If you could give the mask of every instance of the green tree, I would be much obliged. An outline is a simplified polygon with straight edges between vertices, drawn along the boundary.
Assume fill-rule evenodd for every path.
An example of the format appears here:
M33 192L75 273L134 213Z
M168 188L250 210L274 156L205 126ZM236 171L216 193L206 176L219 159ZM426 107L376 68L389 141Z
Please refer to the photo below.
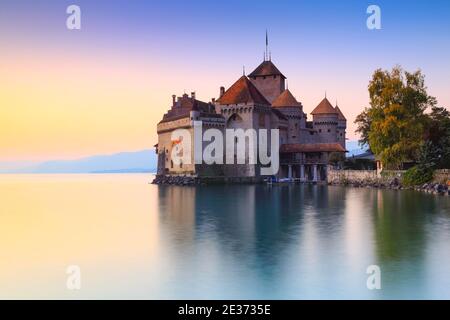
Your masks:
M363 112L362 112L356 117L355 121L358 125L356 132L360 134L359 145L363 146L368 145L369 145L369 135L371 123L371 119L369 115L369 108L366 107Z
M366 108L356 119L357 129L361 136L360 143L368 143L372 152L379 157L387 168L398 169L404 161L418 161L421 147L423 143L425 131L428 119L424 112L429 107L435 107L436 99L428 95L424 80L424 76L420 70L410 73L397 66L390 71L378 69L374 73L368 87L370 99L370 107Z
M420 164L426 167L435 168L450 168L450 112L446 109L442 107L438 107L434 106L428 116L427 130L426 135L426 141L423 145L420 154Z

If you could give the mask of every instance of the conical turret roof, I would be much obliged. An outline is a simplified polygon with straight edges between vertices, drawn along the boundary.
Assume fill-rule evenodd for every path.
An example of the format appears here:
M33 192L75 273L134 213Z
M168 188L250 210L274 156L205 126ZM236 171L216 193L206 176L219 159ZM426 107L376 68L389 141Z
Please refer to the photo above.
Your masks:
M302 107L301 103L299 103L289 90L290 89L286 89L273 101L272 106L273 107L277 108L290 107Z
M338 113L328 100L326 97L319 103L319 104L311 113L312 115L325 114L338 114Z

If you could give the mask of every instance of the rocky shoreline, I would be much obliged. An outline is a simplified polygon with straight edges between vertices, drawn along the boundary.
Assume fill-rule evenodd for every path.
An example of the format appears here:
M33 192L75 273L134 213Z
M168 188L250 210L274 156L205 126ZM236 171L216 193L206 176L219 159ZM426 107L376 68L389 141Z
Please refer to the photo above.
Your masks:
M260 183L264 181L254 177L224 177L219 176L215 177L207 176L198 177L179 175L177 176L173 175L157 175L152 182L152 184L163 185L171 185L186 186L203 185L226 184L251 184Z
M152 180L152 184L165 185L173 185L186 186L199 185L200 181L196 178L187 176L169 176L157 175L153 181Z
M353 187L358 188L371 188L380 189L403 190L413 190L439 195L450 195L450 187L444 184L431 182L422 185L412 186L404 186L398 178L391 179L387 179L365 180L335 180L328 183L330 185L337 185Z
M378 179L336 179L328 182L328 185L344 186L358 188L390 189L391 190L414 190L439 195L450 195L450 186L440 183L436 183L432 182L417 186L404 186L398 178L383 178ZM169 176L157 175L152 182L152 184L163 185L193 186L198 185L204 185L208 183L197 177L187 176ZM217 179L213 181L207 181L210 183L224 183L224 180L218 181ZM232 182L239 183L237 180Z

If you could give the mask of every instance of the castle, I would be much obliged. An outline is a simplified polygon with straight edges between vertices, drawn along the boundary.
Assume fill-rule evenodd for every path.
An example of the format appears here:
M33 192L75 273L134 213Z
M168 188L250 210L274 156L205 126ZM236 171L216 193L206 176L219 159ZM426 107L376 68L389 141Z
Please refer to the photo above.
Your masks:
M326 97L311 111L312 121L308 121L302 105L286 87L286 78L266 55L263 61L250 75L243 75L227 89L220 87L219 97L208 102L203 102L197 99L194 91L190 96L184 94L180 97L172 96L172 105L157 126L158 142L155 146L158 157L157 176L175 176L210 177L248 181L262 181L261 164L197 164L193 161L189 164L174 164L170 157L174 143L171 138L172 131L182 128L194 133L194 121L201 121L203 129L215 128L223 132L228 128L241 129L279 129L279 155L279 169L276 177L315 182L326 180L328 167L333 159L345 156L346 119L337 105L333 107Z

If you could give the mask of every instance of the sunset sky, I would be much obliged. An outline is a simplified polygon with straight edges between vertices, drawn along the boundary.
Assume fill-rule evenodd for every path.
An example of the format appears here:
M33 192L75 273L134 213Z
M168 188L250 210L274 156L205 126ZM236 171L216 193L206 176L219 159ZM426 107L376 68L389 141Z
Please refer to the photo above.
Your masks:
M42 161L52 159L69 159L91 155L152 148L157 141L156 125L171 103L171 94L196 91L198 99L206 101L218 96L220 86L228 87L241 76L243 64L249 73L262 61L265 42L265 30L268 30L273 63L287 76L290 89L308 113L322 100L325 91L333 105L336 100L348 119L348 139L355 139L353 119L368 103L367 85L375 68L391 68L398 63L408 70L423 69L430 95L436 96L440 105L450 108L450 1L444 1L242 1L128 1L2 0L0 4L0 161ZM71 3L81 6L82 30L67 30L66 25L66 9ZM382 30L369 30L366 26L367 6L375 3L381 7Z

